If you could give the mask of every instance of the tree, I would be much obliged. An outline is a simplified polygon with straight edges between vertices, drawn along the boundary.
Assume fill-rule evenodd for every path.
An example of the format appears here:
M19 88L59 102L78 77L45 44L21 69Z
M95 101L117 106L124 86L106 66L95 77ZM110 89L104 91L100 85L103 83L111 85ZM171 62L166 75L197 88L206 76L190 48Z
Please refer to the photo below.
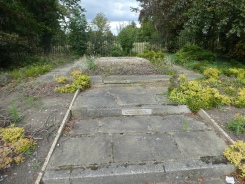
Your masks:
M230 54L234 53L238 45L245 42L245 11L244 13L245 5L245 0L238 1L234 0L219 0L207 1L196 0L196 3L189 10L187 14L188 18L185 28L189 30L194 34L195 38L200 44L208 49L213 50L218 50Z
M92 54L107 55L105 54L109 53L110 46L109 44L113 37L112 31L111 33L110 29L110 25L108 20L104 14L102 13L98 13L91 23L98 26L98 31L94 32L93 32L91 28L90 29L89 33L90 37L90 40L93 46L89 52Z
M51 47L51 42L55 36L64 34L61 29L60 22L63 18L63 22L66 23L65 29L69 27L69 23L67 20L74 15L76 11L84 11L79 4L79 0L37 0L33 1L29 0L16 0L4 1L0 0L0 5L0 67L5 67L10 64L17 63L15 62L21 63L13 57L18 53L22 53L27 52L32 55L36 53L37 47L42 48L45 54L49 54Z
M177 49L175 44L179 33L182 30L187 18L184 15L185 11L192 5L192 0L158 0L154 1L150 0L136 0L141 3L140 4L140 8L132 8L133 11L138 11L140 12L139 17L140 22L144 21L146 19L150 19L152 22L157 33L160 37L162 41L166 43L169 50L173 50Z
M135 37L137 29L135 24L134 23L130 23L132 24L126 26L126 27L122 29L120 33L118 35L118 39L121 46L123 50L126 54L129 54L132 49L133 49L133 45L135 40Z
M70 17L69 28L70 33L69 34L70 45L71 45L73 50L78 54L81 55L85 54L87 47L87 36L85 31L87 27L87 22L83 13L83 11L75 10L73 12L73 16Z
M100 13L98 13L94 19L93 19L91 23L97 25L99 30L98 29L98 33L102 33L100 34L105 35L109 32L110 32L110 25L108 20L105 15L106 14Z
M147 41L158 38L158 35L154 27L153 21L149 18L146 18L142 19L140 23L141 23L141 25L139 31L141 33L139 33L142 38L146 41Z

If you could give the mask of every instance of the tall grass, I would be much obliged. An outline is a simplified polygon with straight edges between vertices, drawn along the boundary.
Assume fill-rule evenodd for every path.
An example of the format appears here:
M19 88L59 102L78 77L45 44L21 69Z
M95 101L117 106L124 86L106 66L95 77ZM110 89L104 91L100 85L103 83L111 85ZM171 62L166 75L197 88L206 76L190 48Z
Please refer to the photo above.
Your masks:
M75 60L79 58L79 56L69 56L67 57L60 58L42 57L32 57L27 59L25 65L24 63L25 66L14 69L10 71L9 72L10 76L15 80L28 78L31 77L36 77L40 75L44 74L50 71L56 67L63 64L68 63Z

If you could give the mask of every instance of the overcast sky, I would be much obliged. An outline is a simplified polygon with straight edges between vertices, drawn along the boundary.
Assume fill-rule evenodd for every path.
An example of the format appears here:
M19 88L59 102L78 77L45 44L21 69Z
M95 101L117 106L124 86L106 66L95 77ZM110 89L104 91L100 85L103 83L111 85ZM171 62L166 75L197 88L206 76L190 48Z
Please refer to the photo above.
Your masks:
M138 15L137 15L133 12L130 11L130 7L137 7L139 3L135 0L81 0L81 4L84 9L85 7L86 13L85 11L86 18L89 23L96 17L97 13L103 12L109 21L111 26L111 30L113 34L117 34L117 30L116 27L120 22L124 22L135 21L137 24L138 19Z

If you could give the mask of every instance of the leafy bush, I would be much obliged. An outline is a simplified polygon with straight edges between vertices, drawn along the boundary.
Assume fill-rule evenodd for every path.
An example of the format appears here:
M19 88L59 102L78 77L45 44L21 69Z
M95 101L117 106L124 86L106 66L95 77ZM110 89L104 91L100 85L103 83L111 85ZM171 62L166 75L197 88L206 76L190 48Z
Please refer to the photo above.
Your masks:
M201 61L196 63L195 63L191 69L196 70L194 71L198 71L202 73L207 69L208 65L207 65L206 61Z
M145 50L143 54L139 54L136 56L141 57L147 59L153 64L157 64L158 63L163 62L164 58L164 54L160 51L156 52L152 50L148 51L150 50Z
M61 93L73 93L77 91L75 90L82 89L86 89L90 87L90 77L81 73L82 72L74 71L73 70L72 75L74 79L71 84L67 84L64 86L55 88L55 91Z
M200 81L196 80L188 81L185 76L186 75L180 75L179 79L178 79L180 84L179 87L175 88L170 92L169 97L172 101L182 104L187 104L191 111L196 112L202 108L205 109L209 109L212 107L217 107L221 105L228 105L232 102L232 98L229 97L224 95L221 95L217 89L209 87L210 86L205 86L205 84Z
M223 154L226 158L240 170L240 175L244 180L245 178L245 165L244 161L245 155L245 143L242 141L236 141L235 143L228 148L226 148Z
M0 170L3 169L7 168L7 166L13 162L17 164L22 163L24 160L24 153L31 149L34 149L36 143L34 140L25 138L24 133L24 128L14 127L14 125L8 126L10 127L0 129L0 135L2 142L4 146L0 148L0 155L1 159L0 164Z
M135 40L135 34L137 29L132 25L129 25L127 26L121 30L119 34L118 35L118 40L123 50L126 54L129 54L130 52L133 48L133 44Z
M125 56L126 55L124 51L119 47L115 46L112 46L110 49L110 56L114 57L118 57Z
M234 119L230 120L227 126L228 129L234 132L236 136L237 136L245 131L245 116L241 116L240 114L236 114L234 117Z
M203 72L204 77L209 78L207 79L213 78L211 79L216 79L216 81L219 77L220 72L221 73L218 69L214 68L210 68L206 70Z
M188 105L193 112L197 112L201 108L205 109L209 109L213 107L217 107L221 105L233 105L239 108L245 107L245 90L244 85L240 84L238 78L233 78L228 80L225 76L220 76L221 71L215 68L210 68L205 70L203 74L205 78L197 80L193 80L189 81L186 79L185 75L180 75L179 79L179 85L175 88L171 87L171 91L169 93L169 98L175 102ZM242 70L232 70L234 74L241 79L243 79Z
M214 61L216 59L216 55L214 54L210 51L204 49L196 45L185 45L183 48L183 49L176 53L176 63L182 64L187 62L191 60L200 61L208 60L210 61Z

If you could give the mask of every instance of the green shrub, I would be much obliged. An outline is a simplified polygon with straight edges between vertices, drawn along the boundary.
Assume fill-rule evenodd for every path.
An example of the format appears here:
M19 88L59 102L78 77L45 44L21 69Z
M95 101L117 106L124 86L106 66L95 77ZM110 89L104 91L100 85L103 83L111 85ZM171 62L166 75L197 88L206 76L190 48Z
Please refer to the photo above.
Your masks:
M114 57L118 57L125 56L126 55L124 51L119 47L115 46L112 46L110 49L110 56Z
M241 116L240 114L236 114L232 120L230 120L227 126L228 129L234 132L236 136L237 136L245 131L245 116Z
M157 64L163 62L164 62L164 54L160 51L156 52L152 50L148 51L150 50L145 50L143 54L139 54L136 56L141 57L147 59L153 64Z
M205 61L201 61L199 62L194 64L192 68L193 70L198 71L201 73L205 72L203 71L206 70L208 65L207 64Z
M204 49L196 45L185 45L183 48L183 49L176 53L176 57L175 59L176 63L183 64L191 60L198 61L202 61L206 60L213 61L216 59L216 55L210 51Z
M217 107L221 105L227 105L231 104L232 100L230 97L220 94L218 90L205 85L205 82L196 80L188 81L185 76L186 75L180 75L179 79L178 79L180 84L179 87L175 88L170 92L169 97L172 101L182 104L187 104L191 111L196 112L202 108L205 109L209 109L212 107Z
M204 77L208 78L208 79L212 78L210 79L216 79L216 81L219 77L220 72L221 73L218 69L214 68L208 68L210 69L206 69L203 73Z

